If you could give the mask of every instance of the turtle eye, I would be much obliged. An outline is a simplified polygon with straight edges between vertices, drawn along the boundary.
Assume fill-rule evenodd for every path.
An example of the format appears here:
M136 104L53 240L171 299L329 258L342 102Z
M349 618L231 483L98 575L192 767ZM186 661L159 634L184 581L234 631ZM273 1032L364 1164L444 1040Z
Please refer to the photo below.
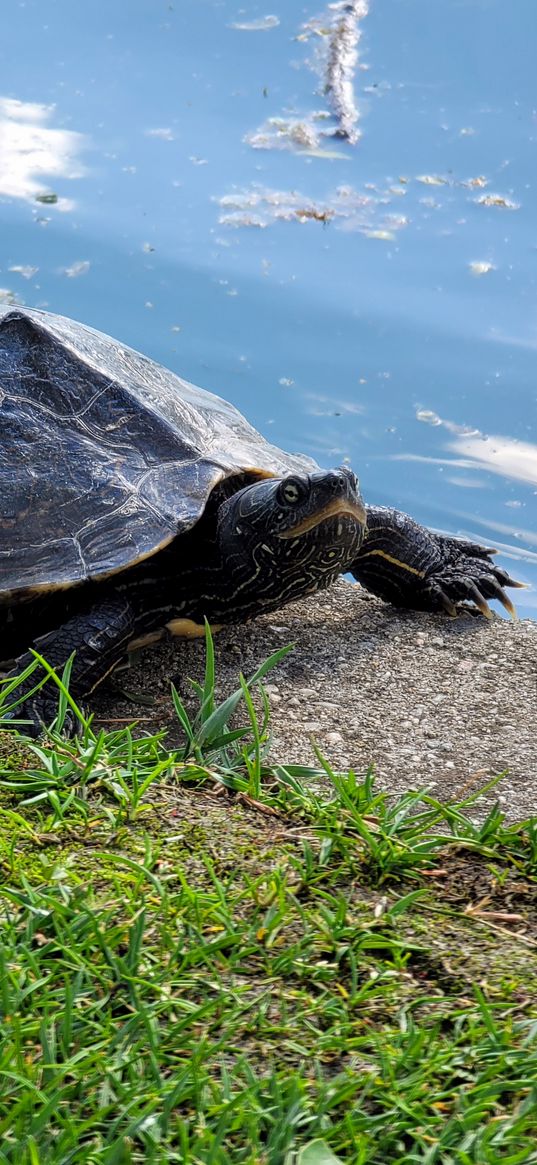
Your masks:
M293 506L302 500L306 492L304 484L296 479L288 479L281 484L280 489L280 499L288 505Z

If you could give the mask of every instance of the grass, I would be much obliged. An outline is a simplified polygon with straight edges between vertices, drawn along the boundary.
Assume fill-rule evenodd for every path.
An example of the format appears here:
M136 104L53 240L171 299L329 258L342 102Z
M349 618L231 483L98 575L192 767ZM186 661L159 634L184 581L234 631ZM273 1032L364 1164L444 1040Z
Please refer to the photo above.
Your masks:
M173 693L185 744L170 751L162 734L140 737L129 727L96 733L68 694L68 673L56 679L60 695L57 725L37 744L12 731L0 732L0 856L2 939L0 950L0 1163L7 1165L109 1165L168 1162L189 1165L387 1165L495 1165L537 1161L537 819L509 826L497 806L476 824L472 796L456 804L443 805L424 792L392 797L376 789L373 774L335 773L319 753L317 769L269 764L270 715L261 680L282 655L277 653L220 705L216 705L213 644L207 632L206 670L193 716ZM60 732L68 709L82 721L81 737L67 741ZM4 684L4 709L16 705L16 688Z

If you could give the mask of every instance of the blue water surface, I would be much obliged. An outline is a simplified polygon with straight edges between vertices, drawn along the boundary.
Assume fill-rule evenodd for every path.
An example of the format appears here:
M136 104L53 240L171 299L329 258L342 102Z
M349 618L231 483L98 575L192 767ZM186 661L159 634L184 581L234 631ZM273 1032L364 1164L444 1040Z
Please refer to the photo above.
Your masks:
M520 613L537 616L537 451L535 353L537 345L537 255L535 63L536 0L442 0L372 0L363 4L355 84L361 138L355 146L333 135L334 120L313 117L329 110L323 88L321 55L335 10L308 1L200 0L26 0L10 5L0 45L0 299L51 309L98 327L234 402L273 442L311 454L324 465L351 461L368 500L408 510L424 524L499 545L502 561L531 588L516 595ZM317 139L290 148L293 122L314 130Z

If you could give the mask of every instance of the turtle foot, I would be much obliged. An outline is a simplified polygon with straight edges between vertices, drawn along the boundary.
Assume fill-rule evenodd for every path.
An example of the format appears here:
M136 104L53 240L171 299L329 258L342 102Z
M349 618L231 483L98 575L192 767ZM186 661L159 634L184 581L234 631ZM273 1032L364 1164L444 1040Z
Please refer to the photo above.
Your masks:
M34 739L44 735L57 718L58 714L58 700L51 697L42 697L40 692L29 698L16 708L1 718L1 727L10 728L11 724L24 735ZM62 722L61 733L69 738L81 733L81 723L71 710L67 709Z
M520 588L526 585L510 577L509 572L491 562L491 556L496 553L495 549L464 541L435 535L435 540L441 555L441 561L424 580L424 590L430 601L432 610L444 610L452 616L470 609L478 610L487 619L493 616L488 601L497 600L514 620L517 616L515 607L504 587Z
M406 514L382 507L367 507L367 535L361 550L351 569L358 581L369 590L397 606L435 612L445 612L451 616L470 611L491 619L490 601L497 600L514 620L517 616L514 605L505 588L519 588L526 585L510 577L507 571L493 562L496 549L478 543L437 534L418 524Z

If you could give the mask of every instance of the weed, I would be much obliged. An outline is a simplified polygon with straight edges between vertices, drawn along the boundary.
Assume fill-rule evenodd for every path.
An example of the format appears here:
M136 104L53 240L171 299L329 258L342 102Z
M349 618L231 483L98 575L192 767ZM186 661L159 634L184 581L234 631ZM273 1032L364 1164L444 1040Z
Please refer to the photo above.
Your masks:
M376 788L373 774L336 773L318 752L317 767L272 765L268 753L270 718L262 680L288 649L276 653L221 703L217 703L214 651L207 629L205 682L194 688L199 707L191 716L175 691L173 700L186 742L169 750L163 734L137 735L133 726L97 732L68 694L69 671L54 677L60 693L56 723L40 743L7 732L0 735L0 857L2 928L0 967L0 1165L109 1165L169 1162L184 1165L338 1165L519 1165L537 1162L537 936L532 926L537 898L537 820L508 825L497 806L479 823L472 817L473 797L446 806L423 791L392 797ZM484 885L508 908L517 889L524 914L480 909ZM69 741L60 732L68 712L78 717L82 734ZM3 686L3 711L17 711L16 685L11 681Z

